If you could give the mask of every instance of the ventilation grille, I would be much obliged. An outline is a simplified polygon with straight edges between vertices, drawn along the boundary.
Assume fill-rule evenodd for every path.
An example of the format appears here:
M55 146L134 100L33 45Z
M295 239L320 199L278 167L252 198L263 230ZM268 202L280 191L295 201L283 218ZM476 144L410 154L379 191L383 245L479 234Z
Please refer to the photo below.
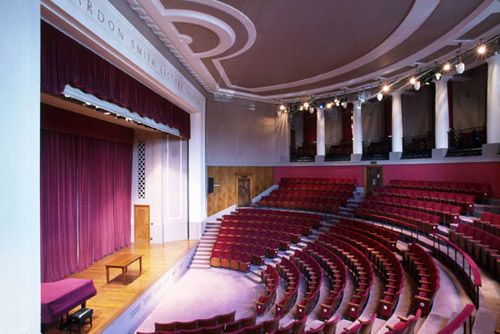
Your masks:
M138 194L137 195L139 199L146 199L146 157L145 142L140 140L137 144L137 165L138 163L137 169L138 173L137 180L138 184L137 189Z

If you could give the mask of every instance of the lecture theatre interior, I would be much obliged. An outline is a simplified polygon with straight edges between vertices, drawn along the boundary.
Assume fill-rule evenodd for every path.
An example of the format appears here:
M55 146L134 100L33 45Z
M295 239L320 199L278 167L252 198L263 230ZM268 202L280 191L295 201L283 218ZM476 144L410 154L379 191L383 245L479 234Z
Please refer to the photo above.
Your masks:
M0 167L0 305L1 333L182 334L500 334L500 0L2 0L0 6L0 75L2 160Z

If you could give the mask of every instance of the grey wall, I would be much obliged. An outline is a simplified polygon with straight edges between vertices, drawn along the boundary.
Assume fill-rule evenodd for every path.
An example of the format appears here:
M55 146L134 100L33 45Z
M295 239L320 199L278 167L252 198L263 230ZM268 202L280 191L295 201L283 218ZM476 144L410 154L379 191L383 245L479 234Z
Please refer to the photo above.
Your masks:
M206 157L207 165L216 166L239 165L243 166L256 165L274 165L279 159L277 152L277 109L275 105L236 99L228 101L219 101L209 98L207 102L206 123Z

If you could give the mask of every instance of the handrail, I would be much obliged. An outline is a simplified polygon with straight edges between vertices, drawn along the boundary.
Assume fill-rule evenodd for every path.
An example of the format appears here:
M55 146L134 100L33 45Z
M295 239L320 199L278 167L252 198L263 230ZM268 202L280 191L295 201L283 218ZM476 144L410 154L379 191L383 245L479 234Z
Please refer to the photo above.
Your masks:
M473 277L473 282L474 286L481 286L482 284L480 271L477 265L473 259L463 250L458 246L452 242L442 236L438 235L435 236L437 237L443 241L446 242L452 247L461 253L464 258L465 258L469 265L470 266Z
M474 311L474 307L472 304L468 304L464 306L464 307L456 317L447 324L444 328L440 330L437 334L450 334L455 332L460 326L466 322L468 318L470 318L473 311Z

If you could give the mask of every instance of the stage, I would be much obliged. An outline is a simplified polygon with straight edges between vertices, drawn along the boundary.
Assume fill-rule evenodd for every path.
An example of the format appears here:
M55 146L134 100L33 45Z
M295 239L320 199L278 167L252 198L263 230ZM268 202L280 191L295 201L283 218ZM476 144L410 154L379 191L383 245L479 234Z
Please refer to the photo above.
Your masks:
M140 297L183 259L196 244L196 241L177 241L159 245L131 245L98 261L85 270L68 276L72 278L79 278L92 279L98 294L86 302L88 307L94 309L93 325L88 333L101 333L132 305L136 303ZM126 284L123 283L120 270L111 271L111 281L106 284L106 264L126 253L142 255L142 273L139 277L139 266L134 264L130 265L126 277ZM51 334L68 333L58 329L56 325L47 329L46 333Z

